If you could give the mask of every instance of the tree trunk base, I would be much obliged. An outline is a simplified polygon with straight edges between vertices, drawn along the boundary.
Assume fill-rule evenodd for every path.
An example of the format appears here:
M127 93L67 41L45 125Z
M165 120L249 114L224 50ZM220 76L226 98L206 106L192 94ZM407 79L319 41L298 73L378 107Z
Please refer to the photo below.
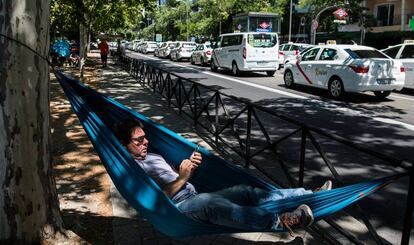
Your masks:
M75 233L73 231L65 229L60 230L56 230L50 226L44 228L40 241L41 244L44 245L66 244L90 244L90 243L86 241Z

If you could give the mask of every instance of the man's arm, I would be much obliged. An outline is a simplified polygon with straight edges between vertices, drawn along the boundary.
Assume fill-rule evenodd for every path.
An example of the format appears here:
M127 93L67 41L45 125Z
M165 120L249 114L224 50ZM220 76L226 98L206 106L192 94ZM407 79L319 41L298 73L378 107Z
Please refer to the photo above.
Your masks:
M179 170L179 175L175 181L169 183L163 187L163 191L171 198L183 187L191 176L192 174L198 166L198 165L192 162L191 160L186 159L185 158L180 165Z

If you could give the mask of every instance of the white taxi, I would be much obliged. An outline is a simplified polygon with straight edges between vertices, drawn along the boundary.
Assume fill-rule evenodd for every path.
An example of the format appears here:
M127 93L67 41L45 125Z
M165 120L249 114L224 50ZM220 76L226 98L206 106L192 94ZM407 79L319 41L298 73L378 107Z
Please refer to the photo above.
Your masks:
M185 59L189 60L191 56L197 45L195 42L186 42L178 41L180 42L176 42L175 46L171 48L170 55L170 59L172 60L179 61L183 59Z
M199 64L203 66L208 63L210 62L211 58L212 50L213 50L210 43L205 43L203 44L199 44L194 51L191 56L190 60L192 65L197 64Z
M331 97L336 98L340 98L347 92L352 93L369 91L373 91L375 95L380 98L386 98L393 90L400 90L404 87L405 70L401 62L390 58L378 50L371 47L355 45L318 45L299 55L297 59L291 60L285 65L284 80L286 87L290 88L297 84L320 88L327 89Z
M406 73L405 79L405 83L404 87L414 89L414 40L407 40L402 44L389 47L386 49L382 50L383 52L392 58L400 61L403 63Z

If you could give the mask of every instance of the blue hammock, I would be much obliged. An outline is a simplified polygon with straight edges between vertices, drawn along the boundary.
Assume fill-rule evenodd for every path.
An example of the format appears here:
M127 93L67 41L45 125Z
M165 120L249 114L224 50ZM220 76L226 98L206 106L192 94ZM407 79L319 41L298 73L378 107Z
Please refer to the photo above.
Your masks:
M119 103L97 92L74 79L58 73L57 76L60 83L73 108L116 187L121 194L128 202L134 208L160 231L169 236L177 238L191 236L223 233L246 232L266 232L271 230L238 229L211 224L202 223L186 217L164 193L152 179L143 171L112 133L113 126L121 121L132 118L140 120L144 125L147 137L151 143L149 151L160 154L170 163L178 166L184 158L189 158L196 145L179 135ZM392 181L397 176L393 176L360 183L330 190L281 200L264 204L260 206L272 212L281 213L293 210L301 204L308 204L313 211L315 220L321 219L342 209L374 192ZM204 149L199 149L203 156L203 162L190 181L199 192L209 192L240 184L245 184L273 191L276 187L257 178L237 167L216 156Z

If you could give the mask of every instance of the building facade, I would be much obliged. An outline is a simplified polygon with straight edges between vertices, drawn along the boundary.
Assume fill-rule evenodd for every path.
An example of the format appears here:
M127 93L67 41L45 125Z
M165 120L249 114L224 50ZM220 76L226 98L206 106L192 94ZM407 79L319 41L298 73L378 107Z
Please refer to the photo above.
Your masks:
M363 3L365 7L369 8L368 13L373 15L376 21L375 25L369 29L370 32L379 33L377 32L400 31L410 31L408 24L410 19L414 16L414 0L365 0Z

